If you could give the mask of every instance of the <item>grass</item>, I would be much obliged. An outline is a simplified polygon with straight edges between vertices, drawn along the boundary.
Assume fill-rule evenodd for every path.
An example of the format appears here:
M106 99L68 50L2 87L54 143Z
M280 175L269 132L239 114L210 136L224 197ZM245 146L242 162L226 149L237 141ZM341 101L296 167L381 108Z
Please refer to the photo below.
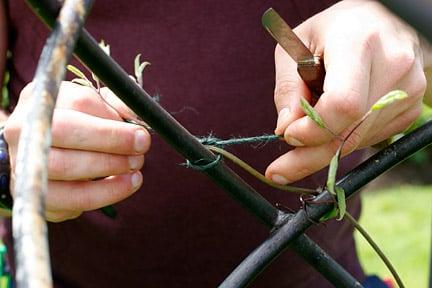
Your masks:
M390 259L407 287L428 287L429 275L429 264L432 242L431 236L432 218L432 186L411 186L407 185L363 193L363 210L360 222ZM375 253L356 231L357 248L361 262L366 273L379 275L382 279L390 277L390 273Z

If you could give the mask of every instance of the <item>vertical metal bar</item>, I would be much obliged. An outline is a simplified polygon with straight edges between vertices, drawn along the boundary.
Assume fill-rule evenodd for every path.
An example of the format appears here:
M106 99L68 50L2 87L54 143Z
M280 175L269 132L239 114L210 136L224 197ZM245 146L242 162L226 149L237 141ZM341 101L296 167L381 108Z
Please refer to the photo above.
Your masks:
M51 141L51 123L53 111L60 84L64 77L67 63L72 55L75 43L84 22L85 16L91 5L89 0L66 0L61 10L58 21L43 50L35 76L31 104L22 127L17 156L15 175L16 179L14 188L15 198L13 209L13 231L16 260L16 281L18 287L52 287L52 283L47 235L47 229L45 219L45 196L47 189L47 173L48 153Z

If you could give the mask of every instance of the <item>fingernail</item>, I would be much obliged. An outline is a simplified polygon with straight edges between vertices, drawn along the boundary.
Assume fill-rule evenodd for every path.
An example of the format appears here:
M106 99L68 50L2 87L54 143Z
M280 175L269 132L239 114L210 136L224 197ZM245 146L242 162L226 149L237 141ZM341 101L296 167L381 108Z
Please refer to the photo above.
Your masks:
M290 109L288 107L284 107L279 113L277 121L276 130L274 131L281 132L283 131L278 131L282 129L282 125L286 122L290 115Z
M143 156L129 156L128 159L129 163L129 167L131 170L135 170L139 168L141 163L141 157Z
M134 145L135 151L139 153L144 152L146 145L145 133L143 130L139 129L140 130L136 130L135 135L135 141Z
M272 180L272 181L276 183L281 185L285 185L289 183L289 182L284 176L277 174L275 174L271 176Z
M302 142L297 139L296 139L292 137L288 136L287 138L286 136L286 142L291 145L293 146L302 147L300 146L305 146Z
M135 172L131 177L131 183L134 189L138 188L138 186L139 188L142 182L142 176L140 172Z

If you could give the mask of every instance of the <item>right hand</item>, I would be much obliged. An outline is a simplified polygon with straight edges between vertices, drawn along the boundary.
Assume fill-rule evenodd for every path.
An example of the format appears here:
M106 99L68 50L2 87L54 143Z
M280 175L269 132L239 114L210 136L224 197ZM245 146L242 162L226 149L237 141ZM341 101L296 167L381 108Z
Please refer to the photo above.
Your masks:
M49 154L48 173L48 191L46 197L46 217L48 221L58 222L78 217L82 212L97 209L123 200L138 190L142 183L142 176L140 169L144 162L144 154L149 150L151 139L148 131L142 127L124 122L119 113L133 117L133 112L107 88L102 88L101 93L110 104L109 106L93 89L68 82L63 82L58 96L52 124L52 146ZM13 183L16 157L20 132L32 92L32 82L22 90L19 101L14 111L10 116L5 125L5 138L8 144L11 162L11 178Z

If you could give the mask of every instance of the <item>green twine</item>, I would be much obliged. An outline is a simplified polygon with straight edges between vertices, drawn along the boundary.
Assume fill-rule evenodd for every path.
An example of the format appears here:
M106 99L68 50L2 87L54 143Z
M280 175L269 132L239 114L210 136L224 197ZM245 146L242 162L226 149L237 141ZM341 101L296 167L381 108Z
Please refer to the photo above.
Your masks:
M275 135L264 134L264 135L249 137L237 138L225 139L225 140L217 138L210 134L208 137L197 138L200 143L207 146L212 146L222 148L226 146L234 145L247 144L257 143L264 144L278 140L283 138L281 136ZM192 163L190 160L186 159L186 163L182 164L187 167L195 170L202 171L212 168L218 164L222 158L221 155L217 155L217 157L214 161L208 162L207 160L201 159Z
M258 143L266 143L271 142L282 139L282 137L277 135L272 135L264 134L264 135L249 137L237 138L233 138L224 140L217 138L212 135L206 136L208 137L198 138L201 144L206 145L219 147L221 148L226 146L235 145L245 144Z
M221 161L222 157L221 155L217 155L216 159L214 161L208 162L207 160L201 159L193 163L190 160L186 159L186 163L182 164L188 168L190 168L199 171L204 171L208 169L212 168L217 165ZM200 162L204 162L205 163L200 163Z

